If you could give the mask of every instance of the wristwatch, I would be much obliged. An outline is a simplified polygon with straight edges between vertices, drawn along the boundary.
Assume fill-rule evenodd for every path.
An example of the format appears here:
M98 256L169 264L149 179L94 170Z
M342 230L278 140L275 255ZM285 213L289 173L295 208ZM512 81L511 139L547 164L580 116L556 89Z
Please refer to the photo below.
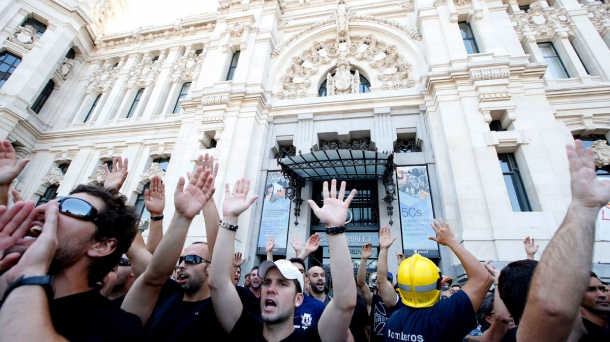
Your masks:
M233 225L226 222L222 220L220 220L220 226L233 231L238 231L236 230L240 227L237 225Z
M334 226L336 227L331 227L325 228L327 234L330 235L334 235L342 233L346 231L348 227L344 226Z
M10 284L8 286L5 292L2 302L4 303L11 292L15 289L21 286L26 285L35 285L42 286L46 292L48 300L52 300L54 296L52 286L54 277L49 275L43 276L36 276L25 278L23 275Z

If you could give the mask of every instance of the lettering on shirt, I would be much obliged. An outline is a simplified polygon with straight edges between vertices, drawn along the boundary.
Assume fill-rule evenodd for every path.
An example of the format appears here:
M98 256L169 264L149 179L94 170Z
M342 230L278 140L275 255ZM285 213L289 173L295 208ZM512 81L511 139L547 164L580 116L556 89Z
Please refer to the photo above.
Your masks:
M406 334L403 332L395 332L388 330L388 337L399 341L414 342L425 342L424 337L421 335L410 334Z
M303 313L301 316L301 326L304 330L310 327L312 323L312 318L311 314L307 313Z
M387 314L386 309L383 303L377 302L376 304L375 302L374 313L374 330L375 334L379 336L383 336L383 332L384 332L387 319Z

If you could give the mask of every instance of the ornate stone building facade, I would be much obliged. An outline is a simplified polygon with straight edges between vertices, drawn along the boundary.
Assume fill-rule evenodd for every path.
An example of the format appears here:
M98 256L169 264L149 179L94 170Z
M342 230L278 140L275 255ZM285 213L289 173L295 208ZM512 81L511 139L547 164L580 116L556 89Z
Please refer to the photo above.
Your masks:
M194 14L195 0L178 1L184 12L180 18L170 17L154 25L117 31L111 25L140 10L124 0L4 0L0 2L0 138L12 141L20 156L33 160L12 186L25 198L43 202L67 193L79 183L103 183L105 175L102 165L118 155L129 158L130 174L122 190L132 204L143 206L142 194L152 176L161 174L170 195L180 176L193 169L198 156L209 152L221 163L216 186L243 176L252 179L259 201L241 217L235 249L250 257L246 268L260 262L260 240L275 233L278 255L295 256L287 240L322 230L303 200L319 197L321 182L337 176L360 191L352 209L350 245L357 266L359 245L373 241L380 226L390 224L397 239L390 252L420 252L436 259L446 275L463 276L463 270L448 249L412 244L426 234L426 213L449 221L458 239L479 259L506 262L525 257L522 240L530 235L544 248L561 222L570 200L569 175L564 146L578 136L595 146L600 177L606 176L610 153L606 143L610 130L610 9L608 3L586 0L225 0L209 2L216 10ZM593 269L607 279L610 275L610 233L600 218ZM195 219L187 242L206 239L202 217ZM309 261L327 263L324 245ZM427 211L408 201L413 198L431 203ZM166 217L172 216L173 198L167 197ZM223 191L216 191L216 203L222 203ZM144 211L141 227L145 229L148 222Z

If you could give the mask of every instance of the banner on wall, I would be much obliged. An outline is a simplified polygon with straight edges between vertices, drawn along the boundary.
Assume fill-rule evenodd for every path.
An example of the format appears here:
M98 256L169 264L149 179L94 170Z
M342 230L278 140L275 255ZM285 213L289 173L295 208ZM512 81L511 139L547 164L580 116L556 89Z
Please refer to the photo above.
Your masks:
M418 253L429 258L440 258L438 244L434 241L427 238L435 235L434 231L430 225L434 217L429 181L428 177L427 166L403 166L396 169L397 184L402 234L404 253L406 257Z
M284 177L281 172L268 172L263 197L263 201L262 214L258 239L257 250L257 254L266 254L265 247L267 239L270 235L274 235L275 239L275 247L273 253L276 255L286 255L291 202L286 196L285 189L288 185L288 181Z

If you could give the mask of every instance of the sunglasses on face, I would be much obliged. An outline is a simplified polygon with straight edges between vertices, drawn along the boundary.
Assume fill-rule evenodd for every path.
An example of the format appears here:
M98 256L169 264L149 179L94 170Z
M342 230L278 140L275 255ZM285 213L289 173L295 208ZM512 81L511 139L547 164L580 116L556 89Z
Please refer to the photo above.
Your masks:
M605 293L608 291L605 286L589 286L591 287L587 287L586 291L589 292L594 292L599 290L600 292Z
M211 264L211 262L197 255L188 255L184 256L181 256L179 259L178 265L182 264L183 261L188 265L200 264L204 262Z
M98 212L96 208L88 202L82 199L74 197L61 197L56 199L59 204L59 213L81 220L94 222L98 220Z
M131 266L130 261L128 258L121 258L118 265L121 266Z

